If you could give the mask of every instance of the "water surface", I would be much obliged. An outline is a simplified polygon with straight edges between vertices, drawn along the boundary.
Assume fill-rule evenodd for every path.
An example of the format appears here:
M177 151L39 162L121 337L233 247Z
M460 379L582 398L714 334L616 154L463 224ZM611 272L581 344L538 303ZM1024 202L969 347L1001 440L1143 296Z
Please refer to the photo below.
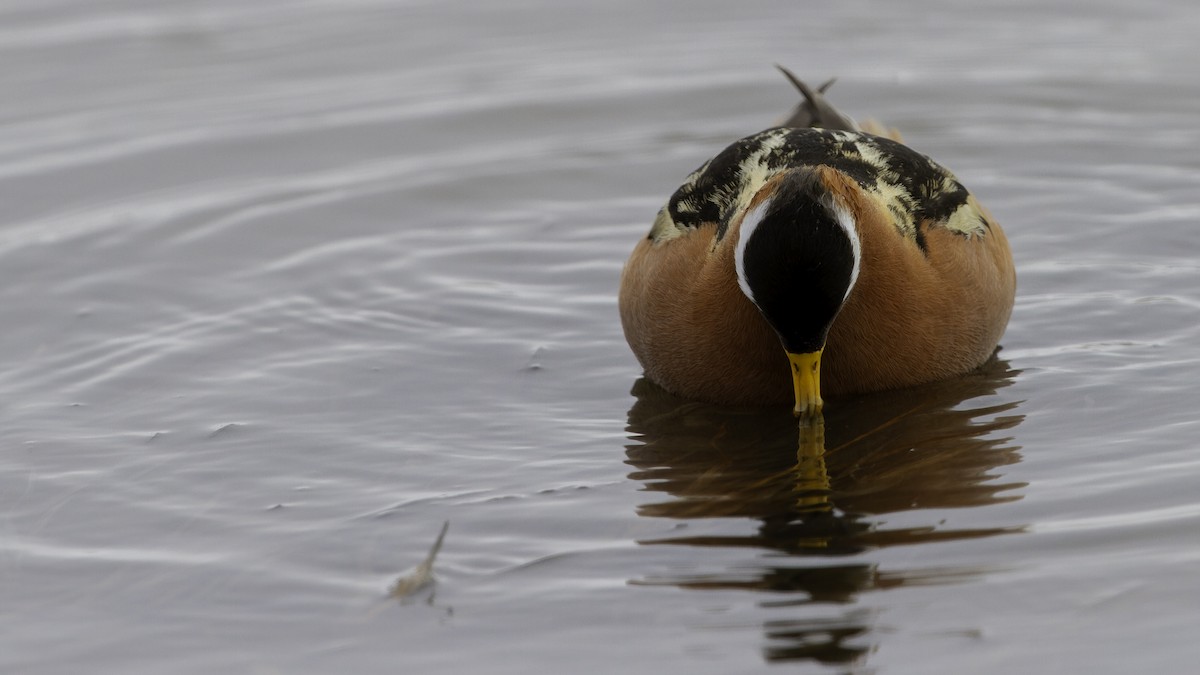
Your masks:
M1184 672L1200 655L1194 637L1200 594L1200 421L1200 230L1200 148L1199 12L1187 2L841 4L804 9L789 3L484 3L375 0L108 2L10 0L0 5L0 316L0 515L0 672L689 672ZM918 390L831 400L823 428L800 433L787 410L722 409L673 398L644 381L621 335L614 297L623 260L681 178L732 140L764 128L795 101L775 61L812 80L840 76L830 95L849 115L882 119L959 175L1006 227L1020 271L1016 309L997 358L977 374ZM387 596L396 577L419 563L448 519L436 586L402 602Z

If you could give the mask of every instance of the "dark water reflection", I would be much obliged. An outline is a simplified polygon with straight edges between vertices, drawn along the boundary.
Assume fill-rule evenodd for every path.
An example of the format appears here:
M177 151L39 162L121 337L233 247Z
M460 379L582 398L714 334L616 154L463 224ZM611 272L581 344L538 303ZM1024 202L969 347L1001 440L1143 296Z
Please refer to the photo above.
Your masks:
M721 408L678 399L643 379L633 386L637 401L629 413L629 430L637 441L626 448L632 479L643 482L654 498L638 508L642 516L678 519L750 518L759 521L754 533L730 535L685 535L641 541L645 545L756 548L772 552L760 568L739 567L724 572L657 576L634 580L638 585L668 585L697 590L748 590L768 593L758 606L786 610L828 605L849 606L863 593L906 586L955 583L984 575L988 569L942 567L884 571L861 555L885 547L981 538L1024 532L1026 524L958 529L932 518L927 525L890 526L882 516L908 511L976 507L1021 499L1025 482L1003 482L1001 468L1021 461L1019 450L1006 432L1022 422L1016 403L993 397L1017 375L1004 360L994 359L980 371L963 378L918 389L831 400L823 421L799 426L787 408L770 411ZM845 606L844 611L816 619L806 615L764 622L767 660L809 659L827 663L853 662L870 650L871 614Z

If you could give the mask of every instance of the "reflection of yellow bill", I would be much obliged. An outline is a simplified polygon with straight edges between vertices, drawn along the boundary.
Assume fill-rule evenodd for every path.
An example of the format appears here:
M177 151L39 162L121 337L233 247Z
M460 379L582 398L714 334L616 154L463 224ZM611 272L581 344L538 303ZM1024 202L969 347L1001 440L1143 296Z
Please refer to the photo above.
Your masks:
M830 500L831 486L825 462L825 433L823 416L819 412L802 418L799 425L799 439L796 465L794 469L798 511L803 513L824 512L833 509Z

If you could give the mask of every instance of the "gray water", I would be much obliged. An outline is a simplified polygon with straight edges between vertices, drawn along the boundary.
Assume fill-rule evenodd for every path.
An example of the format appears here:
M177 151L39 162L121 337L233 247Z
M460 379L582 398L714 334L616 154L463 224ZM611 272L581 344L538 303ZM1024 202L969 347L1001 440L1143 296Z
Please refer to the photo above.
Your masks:
M1064 673L1188 672L1200 656L1200 387L1200 46L1200 12L1191 2L649 3L159 0L5 0L0 17L0 673L752 673ZM851 116L880 118L959 175L1006 227L1019 269L1017 305L996 361L969 377L911 391L829 400L824 442L801 444L788 410L728 410L674 399L645 382L621 335L614 298L623 260L682 177L732 140L765 128L796 101L773 62L814 81L839 76L830 98ZM445 520L450 522L433 586L401 601L387 589L424 558Z

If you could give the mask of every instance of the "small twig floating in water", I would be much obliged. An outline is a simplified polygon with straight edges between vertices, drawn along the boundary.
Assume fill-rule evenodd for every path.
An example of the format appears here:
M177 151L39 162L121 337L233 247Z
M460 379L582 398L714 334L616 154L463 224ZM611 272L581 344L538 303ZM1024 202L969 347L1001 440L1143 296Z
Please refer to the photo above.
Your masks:
M433 571L434 562L439 552L448 529L449 521L446 521L425 560L411 571L400 576L389 590L389 597L403 600L411 596L435 582Z

